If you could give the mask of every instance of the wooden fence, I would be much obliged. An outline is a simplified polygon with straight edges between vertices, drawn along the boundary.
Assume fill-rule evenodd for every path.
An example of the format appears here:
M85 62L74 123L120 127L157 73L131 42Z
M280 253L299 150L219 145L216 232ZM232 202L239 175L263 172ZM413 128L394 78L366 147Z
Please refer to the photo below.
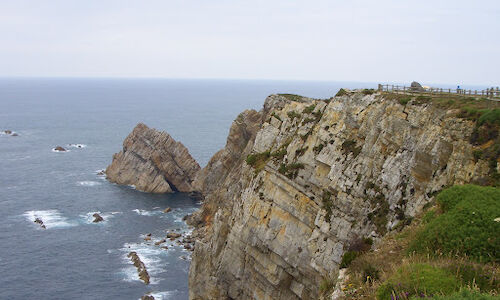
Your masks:
M396 85L388 85L378 84L378 90L383 92L406 93L433 94L431 95L454 95L476 97L480 97L500 101L500 91L499 87L482 90L453 89L440 88L426 87L419 88L402 86Z

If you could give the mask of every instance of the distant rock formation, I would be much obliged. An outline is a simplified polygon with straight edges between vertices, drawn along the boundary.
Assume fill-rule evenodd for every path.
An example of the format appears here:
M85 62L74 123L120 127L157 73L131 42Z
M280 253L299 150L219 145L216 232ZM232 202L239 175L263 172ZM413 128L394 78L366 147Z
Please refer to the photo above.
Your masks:
M189 192L193 190L192 183L200 168L199 164L192 158L187 149L183 144L174 140L168 133L149 128L146 124L139 123L124 141L122 151L114 155L112 163L106 168L106 176L109 181L119 184L128 185L134 185L137 190L154 193L165 193L177 191L184 192Z
M423 91L425 90L420 83L419 83L415 81L414 80L411 84L410 88L413 90L419 91Z

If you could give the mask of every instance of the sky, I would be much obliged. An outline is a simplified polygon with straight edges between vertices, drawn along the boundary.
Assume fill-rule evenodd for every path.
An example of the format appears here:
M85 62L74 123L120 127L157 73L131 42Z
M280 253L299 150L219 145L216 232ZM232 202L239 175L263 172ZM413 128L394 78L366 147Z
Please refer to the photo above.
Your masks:
M98 77L263 79L380 82L408 82L413 81L458 84L498 85L500 80L500 0L451 1L363 0L253 0L249 1L231 0L84 0L0 0L0 77Z

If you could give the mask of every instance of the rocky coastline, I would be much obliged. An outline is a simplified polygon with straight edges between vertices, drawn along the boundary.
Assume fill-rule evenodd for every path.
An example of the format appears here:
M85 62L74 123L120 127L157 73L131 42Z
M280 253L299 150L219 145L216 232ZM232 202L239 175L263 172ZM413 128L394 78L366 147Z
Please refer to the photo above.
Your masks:
M152 192L192 192L203 200L202 208L191 216L186 216L185 221L196 228L191 235L183 238L173 231L156 243L159 247L167 240L175 240L193 253L189 276L189 299L317 299L320 293L319 284L325 277L338 274L343 254L360 238L378 241L393 229L407 225L430 202L436 193L448 186L482 181L489 176L488 162L474 156L474 146L469 142L475 125L455 111L415 100L402 101L374 91L342 91L330 99L314 99L293 95L272 95L267 98L261 111L247 110L240 114L232 124L225 147L215 154L202 170L183 146L168 135L139 124L124 142L123 151L115 155L106 172L108 180L122 184L133 184L141 190Z

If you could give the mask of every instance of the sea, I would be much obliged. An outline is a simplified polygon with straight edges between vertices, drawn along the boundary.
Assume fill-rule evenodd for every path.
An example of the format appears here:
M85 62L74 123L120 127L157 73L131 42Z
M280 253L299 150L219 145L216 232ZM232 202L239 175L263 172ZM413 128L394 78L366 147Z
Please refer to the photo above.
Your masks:
M186 146L203 168L214 153L223 147L232 121L245 109L261 109L267 95L278 93L292 93L317 98L330 98L341 88L375 88L376 83L291 81L235 80L117 79L1 78L0 83L0 132L10 130L18 135L0 134L0 299L139 299L147 293L158 299L188 299L188 273L191 253L171 240L164 244L168 249L153 244L171 231L187 234L191 231L182 218L198 209L202 204L182 193L166 194L147 194L130 187L110 183L97 173L111 163L113 153L121 151L123 140L139 121L159 130L164 130ZM136 251L152 277L148 286L138 278L137 271L126 254ZM94 223L92 215L97 212L104 218L104 222ZM43 219L46 229L34 222L36 218ZM67 148L67 152L53 151L56 146ZM170 206L173 210L167 214L162 211ZM146 234L151 234L152 241L145 241Z

